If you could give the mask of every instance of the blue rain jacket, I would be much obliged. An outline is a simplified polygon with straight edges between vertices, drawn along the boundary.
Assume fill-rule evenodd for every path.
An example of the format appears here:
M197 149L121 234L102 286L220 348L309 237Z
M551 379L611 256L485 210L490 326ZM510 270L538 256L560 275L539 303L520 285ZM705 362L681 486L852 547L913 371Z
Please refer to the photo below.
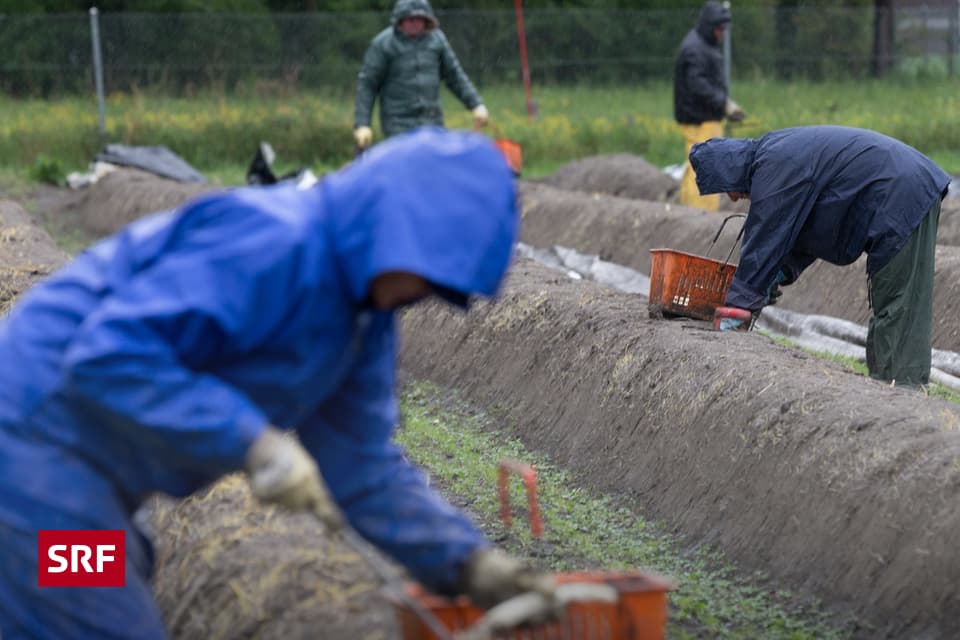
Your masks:
M398 415L394 391L396 339L393 313L373 310L366 301L369 284L376 275L394 270L419 274L455 298L495 294L510 259L518 223L513 175L499 151L483 136L429 128L390 139L308 191L288 184L233 190L202 197L178 210L146 217L96 245L25 295L0 326L0 540L26 552L26 559L4 544L0 559L0 629L4 638L17 635L3 623L17 615L26 635L44 637L43 615L36 612L36 530L40 528L131 528L130 513L153 491L184 497L243 465L248 448L268 423L297 430L352 526L431 587L444 592L454 588L461 562L485 541L468 519L433 492L391 439ZM102 626L92 635L126 637L136 625L133 618L90 614L89 589L58 590L65 610ZM102 590L100 614L131 594ZM140 541L128 534L127 544L142 561ZM146 570L132 571L127 569L134 582L145 579ZM145 629L156 617L154 607L147 607Z
M924 155L904 143L873 131L837 126L810 126L773 131L758 139L713 139L693 146L690 156L701 194L741 192L750 194L751 203L745 226L740 261L726 299L728 305L756 311L767 303L767 292L780 270L786 275L785 285L794 282L802 271L819 258L838 265L850 264L866 251L868 276L884 267L904 245L935 201L944 196L951 177Z

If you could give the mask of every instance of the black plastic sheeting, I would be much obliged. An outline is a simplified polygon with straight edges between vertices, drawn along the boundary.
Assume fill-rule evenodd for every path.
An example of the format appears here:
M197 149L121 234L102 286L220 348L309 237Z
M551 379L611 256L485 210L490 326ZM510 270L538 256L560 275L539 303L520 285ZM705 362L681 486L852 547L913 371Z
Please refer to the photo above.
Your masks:
M108 144L101 152L96 155L95 160L121 166L137 168L157 175L166 178L181 182L188 182L207 183L207 178L165 146L131 146L120 144Z
M808 315L771 306L764 309L754 327L773 335L787 338L799 346L813 351L845 356L866 362L865 348L867 328L849 321L822 315ZM537 249L519 242L516 251L518 256L528 258L550 267L563 271L570 277L576 279L588 279L619 290L649 297L649 277L635 270L560 246L555 246L549 249ZM960 390L960 353L933 349L931 380L955 390Z

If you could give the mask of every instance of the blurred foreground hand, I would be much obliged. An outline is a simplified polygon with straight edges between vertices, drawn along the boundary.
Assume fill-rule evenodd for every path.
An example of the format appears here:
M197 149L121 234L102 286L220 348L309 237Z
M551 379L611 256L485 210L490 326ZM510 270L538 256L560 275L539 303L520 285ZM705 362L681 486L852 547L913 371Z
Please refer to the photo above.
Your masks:
M295 511L309 511L315 514L329 530L336 531L342 527L343 517L324 484L314 459L299 443L295 438L285 435L275 427L268 427L252 445L247 455L246 466L249 481L253 495L263 502L277 504Z
M550 599L555 598L556 586L552 576L534 569L521 560L509 555L498 549L488 549L477 550L464 566L461 578L462 591L472 599L475 604L486 609L517 595L528 592L537 592Z

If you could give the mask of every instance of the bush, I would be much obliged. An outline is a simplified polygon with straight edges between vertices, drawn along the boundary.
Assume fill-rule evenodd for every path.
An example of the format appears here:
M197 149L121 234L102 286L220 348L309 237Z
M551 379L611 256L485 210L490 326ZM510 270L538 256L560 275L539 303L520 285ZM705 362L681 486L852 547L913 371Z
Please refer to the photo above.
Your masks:
M65 172L59 160L40 154L37 157L29 171L30 178L35 181L55 185L62 185L65 181Z

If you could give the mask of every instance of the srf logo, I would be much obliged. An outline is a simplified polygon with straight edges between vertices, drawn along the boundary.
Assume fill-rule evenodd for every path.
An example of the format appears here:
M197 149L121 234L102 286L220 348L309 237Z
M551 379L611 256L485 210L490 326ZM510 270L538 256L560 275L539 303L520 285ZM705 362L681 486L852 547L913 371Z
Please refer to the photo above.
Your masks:
M121 530L40 530L38 537L38 587L125 587L125 532Z

